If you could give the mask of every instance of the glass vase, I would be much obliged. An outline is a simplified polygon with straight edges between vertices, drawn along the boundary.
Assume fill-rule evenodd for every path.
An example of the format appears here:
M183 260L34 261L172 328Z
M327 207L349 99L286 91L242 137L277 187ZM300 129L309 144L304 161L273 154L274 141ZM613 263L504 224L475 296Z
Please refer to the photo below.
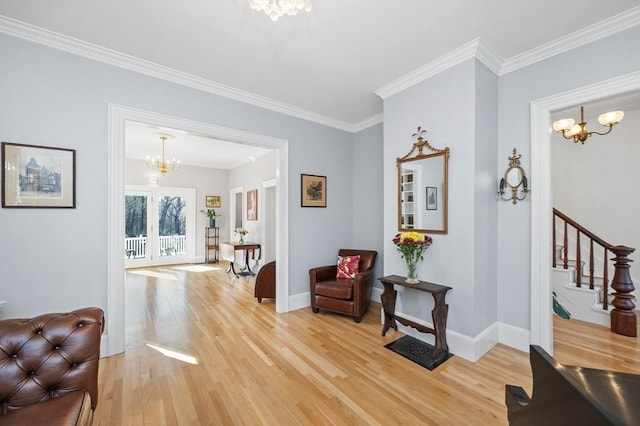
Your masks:
M244 244L244 234L240 234L240 244Z
M419 283L419 282L417 274L417 262L409 260L406 261L407 265L407 275L405 281L408 284L415 284Z

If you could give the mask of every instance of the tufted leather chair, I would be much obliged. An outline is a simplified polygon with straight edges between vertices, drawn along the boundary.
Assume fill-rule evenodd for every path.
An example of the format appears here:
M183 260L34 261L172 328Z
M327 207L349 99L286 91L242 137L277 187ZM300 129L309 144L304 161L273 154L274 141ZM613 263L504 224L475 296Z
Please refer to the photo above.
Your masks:
M271 261L262 266L258 272L255 283L254 295L258 300L260 304L263 298L275 298L276 268L276 261Z
M98 399L98 367L100 355L100 341L104 326L104 314L100 308L86 308L67 313L50 313L27 319L12 319L0 320L0 425L90 425Z
M317 314L321 309L352 316L357 323L361 322L362 317L366 312L369 306L372 291L374 267L377 252L369 250L349 249L340 249L338 255L343 256L360 255L359 272L354 279L336 279L337 271L337 264L313 268L309 270L311 303L312 311Z

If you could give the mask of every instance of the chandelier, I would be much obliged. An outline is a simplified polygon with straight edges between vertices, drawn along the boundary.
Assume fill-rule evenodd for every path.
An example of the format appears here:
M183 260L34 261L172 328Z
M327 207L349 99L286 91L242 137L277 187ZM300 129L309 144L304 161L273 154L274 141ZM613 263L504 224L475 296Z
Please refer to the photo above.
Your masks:
M584 119L584 107L580 106L581 114L580 122L576 125L574 119L563 119L553 122L553 129L562 135L566 139L572 139L574 143L581 142L583 145L587 138L594 134L603 135L610 133L614 125L618 124L624 116L624 111L614 111L601 114L598 119L599 123L608 128L606 132L602 133L594 131L587 131L586 127L586 123Z
M284 15L293 16L297 14L299 10L303 9L308 12L312 9L312 5L310 0L249 0L249 4L252 9L259 11L263 11L270 17L272 21L276 21Z
M170 169L174 171L178 170L180 166L180 162L174 158L169 162L166 161L165 154L165 142L170 139L175 139L174 135L164 134L160 134L160 138L162 145L162 156L158 155L153 159L148 156L146 158L146 162L147 166L151 169L156 170L165 175Z

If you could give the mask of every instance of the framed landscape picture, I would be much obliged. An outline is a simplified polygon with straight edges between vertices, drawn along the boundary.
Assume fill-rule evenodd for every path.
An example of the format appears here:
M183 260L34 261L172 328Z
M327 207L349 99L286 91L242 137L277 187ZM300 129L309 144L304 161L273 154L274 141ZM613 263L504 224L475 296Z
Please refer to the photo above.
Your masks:
M220 208L221 206L221 197L219 196L206 196L205 203L205 207L208 208Z
M2 142L2 208L75 208L75 170L75 150L70 149Z
M301 176L301 207L326 207L326 199L327 193L326 180L326 176L309 175L303 174Z

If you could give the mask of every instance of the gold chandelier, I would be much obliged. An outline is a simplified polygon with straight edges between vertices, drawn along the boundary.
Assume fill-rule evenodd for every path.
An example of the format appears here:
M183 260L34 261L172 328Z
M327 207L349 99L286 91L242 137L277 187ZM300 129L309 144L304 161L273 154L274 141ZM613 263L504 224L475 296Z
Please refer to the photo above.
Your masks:
M170 139L175 139L174 135L164 134L159 135L162 145L162 156L158 155L153 159L147 156L146 161L147 166L151 169L156 170L165 175L169 170L175 171L179 169L180 165L180 161L174 158L169 162L166 161L165 154L165 142Z
M614 125L618 124L624 116L624 111L614 111L601 114L598 119L599 123L608 128L606 132L602 133L594 131L587 131L586 127L586 123L584 119L584 107L580 106L581 118L579 123L575 125L575 120L570 118L558 120L553 123L553 129L562 135L566 139L572 139L574 143L584 143L592 134L603 135L610 133Z
M308 12L312 9L312 5L310 0L249 0L249 4L252 9L259 11L263 11L270 17L272 21L277 21L279 17L286 15L293 16L297 14L299 10L303 9Z

